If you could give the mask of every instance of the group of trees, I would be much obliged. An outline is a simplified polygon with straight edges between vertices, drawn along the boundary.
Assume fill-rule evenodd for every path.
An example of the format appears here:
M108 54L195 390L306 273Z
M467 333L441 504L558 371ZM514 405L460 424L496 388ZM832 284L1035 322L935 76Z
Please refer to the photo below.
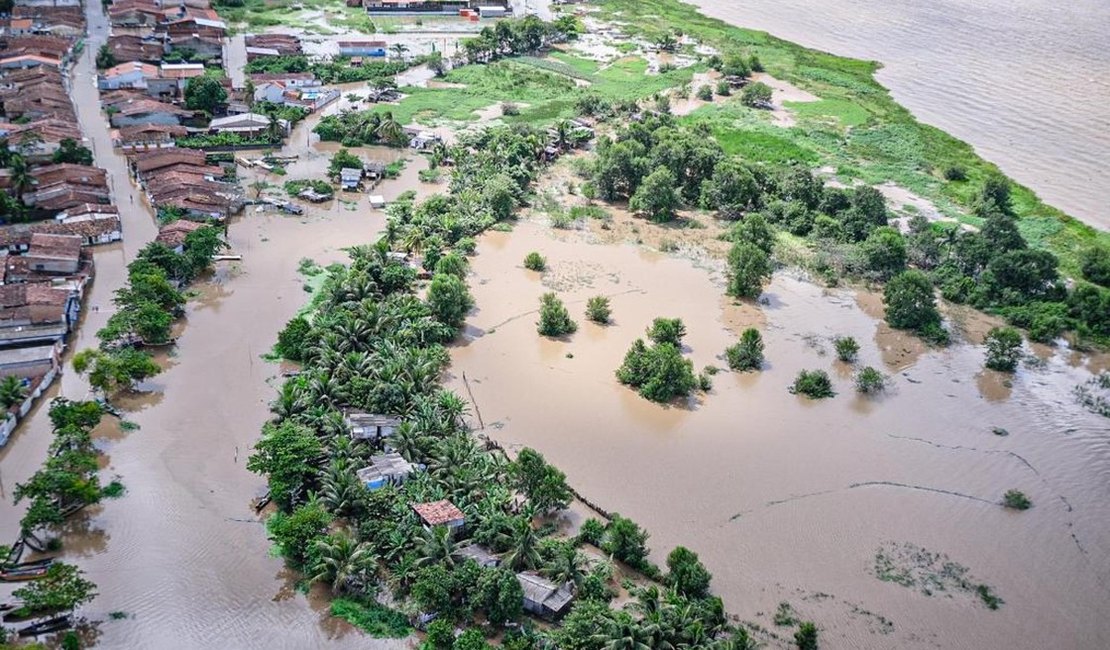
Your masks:
M551 537L552 527L537 527L537 516L563 509L572 498L564 474L527 448L513 460L480 446L464 425L465 402L439 385L449 358L443 345L455 336L462 314L466 239L512 214L540 165L529 129L500 128L473 137L453 151L451 194L417 202L408 196L392 206L386 236L375 245L352 247L349 267L330 267L310 317L293 319L279 337L279 352L302 362L302 372L284 383L248 467L269 477L270 493L280 510L268 522L269 531L287 562L347 599L368 600L377 589L388 586L409 613L435 612L438 618L428 627L426 645L439 648L486 648L481 630L475 628L452 640L452 627L482 617L491 633L521 617L522 593L514 572L530 569L574 590L578 601L570 616L598 623L579 644L597 636L599 648L632 627L637 635L652 629L660 638L705 644L731 634L718 599L705 594L707 579L694 558L676 555L671 590L655 592L658 617L609 610L614 593L612 565L581 553L581 544L594 543L618 560L658 576L647 559L646 534L630 520L616 516L606 525L595 522L583 527L583 536L570 540ZM403 421L387 443L405 458L423 468L399 485L367 490L355 474L384 443L352 442L342 416L346 408L398 415ZM443 527L423 528L411 504L448 498L466 514L467 528L455 536ZM394 249L420 252L436 271L425 299L417 297L416 270L389 252ZM526 629L507 632L503 644L514 649L537 648L563 632ZM501 556L501 568L489 569L461 559L455 551L476 541ZM659 339L678 340L682 329L671 323L656 326Z
M128 280L126 285L116 291L113 302L117 309L97 335L100 342L99 348L83 350L73 357L74 368L80 374L87 374L91 385L107 398L119 390L129 388L136 382L157 374L161 371L149 354L136 348L137 345L160 345L170 342L172 322L182 314L185 298L179 289L210 267L213 257L226 246L217 227L203 226L186 235L182 252L178 253L159 242L149 243L128 266Z
M23 482L16 485L14 492L15 503L29 502L20 524L21 537L41 548L43 544L39 534L58 529L70 515L84 507L101 501L101 490L98 474L98 455L91 438L91 432L101 420L102 408L95 402L74 402L58 397L51 404L49 415L53 430L53 439L49 447L47 458L40 469Z
M203 75L189 79L184 90L185 107L191 110L197 110L204 111L210 115L216 112L217 108L226 103L228 99L228 94L219 78L207 75Z
M503 57L536 52L553 44L575 38L579 31L577 19L572 16L561 17L552 23L546 22L534 15L528 15L521 19L497 21L494 25L485 27L474 37L461 41L468 63L487 63Z
M652 401L665 402L688 395L700 384L694 372L692 361L683 357L681 350L681 340L685 333L685 327L680 319L656 318L646 333L652 345L646 344L643 339L637 339L627 353L622 364L615 373L621 383L636 388L642 396Z
M312 131L319 135L322 141L336 141L347 147L382 144L388 146L403 148L409 145L409 137L402 126L394 117L391 111L381 111L377 110L363 111L343 110L339 114L324 116Z

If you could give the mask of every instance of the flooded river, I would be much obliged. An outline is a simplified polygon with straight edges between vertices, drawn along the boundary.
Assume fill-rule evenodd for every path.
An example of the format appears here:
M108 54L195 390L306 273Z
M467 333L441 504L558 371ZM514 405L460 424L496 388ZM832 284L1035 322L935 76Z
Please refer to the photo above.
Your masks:
M484 235L470 280L479 309L468 319L467 342L453 350L454 386L465 395L464 374L488 435L510 446L533 446L567 472L570 482L587 497L646 525L657 562L677 543L695 549L715 576L714 585L732 612L773 629L769 614L784 600L821 627L822 648L1100 648L1110 644L1104 621L1110 610L1110 515L1106 478L1110 473L1109 423L1075 406L1069 390L1088 375L1061 352L1039 369L1022 369L1009 387L1000 376L982 374L982 349L962 342L944 351L926 351L914 340L888 330L867 313L882 305L872 294L823 289L785 274L777 275L759 309L723 300L723 278L711 261L692 262L630 244L588 245L581 236L526 222L511 232ZM688 326L685 351L698 370L707 365L726 366L721 354L745 326L756 325L765 333L767 365L763 373L718 373L712 391L685 408L654 405L618 384L613 375L629 346L657 316L681 317ZM873 569L878 551L895 548L943 553L1007 601L999 611L989 611L974 595L956 590L931 596L875 578ZM848 367L835 359L831 338L851 334L861 343L860 364L876 366L891 376L891 388L883 398L857 397ZM557 290L581 327L568 341L549 341L536 334L538 296ZM827 369L839 396L816 403L790 394L786 389L800 369ZM610 295L615 323L603 328L581 317L588 296ZM1022 514L998 506L1003 491L1020 488L1038 505ZM549 270L542 276L521 267L531 249L547 256ZM982 323L960 316L971 340L982 336ZM991 432L995 426L1009 430L1005 438ZM641 224L638 229L646 241L651 227Z
M1045 201L1104 229L1110 226L1110 215L1105 198L1110 192L1110 51L1104 46L1110 31L1110 3L1100 0L1058 2L1051 0L981 0L977 2L893 0L850 0L838 2L811 0L691 0L708 15L833 53L883 62L877 79L892 91L894 98L921 119L971 143L982 156L998 164L1007 174L1034 189Z

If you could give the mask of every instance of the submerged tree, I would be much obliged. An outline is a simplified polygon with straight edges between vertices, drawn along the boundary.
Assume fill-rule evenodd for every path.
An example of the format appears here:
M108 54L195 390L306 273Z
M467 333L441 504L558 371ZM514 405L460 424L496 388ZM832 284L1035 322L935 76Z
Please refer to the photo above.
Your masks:
M762 367L764 359L764 344L760 332L754 328L747 328L742 334L738 343L726 349L726 358L730 369L743 371L758 370Z
M1020 332L1011 327L994 327L988 332L985 342L987 350L985 364L987 368L1004 372L1014 372L1022 355L1022 338Z

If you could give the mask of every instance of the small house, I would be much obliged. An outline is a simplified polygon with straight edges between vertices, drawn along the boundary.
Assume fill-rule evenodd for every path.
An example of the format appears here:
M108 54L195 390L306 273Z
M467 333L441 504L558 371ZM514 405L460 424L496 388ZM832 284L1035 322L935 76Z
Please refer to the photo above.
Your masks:
M161 227L155 239L155 242L162 244L179 254L184 253L184 246L186 238L189 234L199 229L205 225L204 223L183 219L179 219Z
M399 417L383 415L370 414L359 412L350 412L345 415L344 421L351 433L351 439L358 441L375 441L387 437L392 436L402 421Z
M562 616L567 610L573 599L573 595L566 585L559 586L533 573L518 573L517 578L523 592L523 609L527 612L547 620L554 620Z
M393 452L371 456L370 466L357 470L356 475L361 483L369 490L374 490L390 485L400 485L418 468L398 453Z
M80 236L33 233L31 237L29 249L25 256L29 269L33 271L54 274L71 274L76 273L80 265L80 252L83 241Z
M410 143L410 147L418 150L422 150L431 148L442 141L440 137L434 133L429 131L420 131L411 136Z
M426 527L444 526L452 530L457 530L465 524L465 516L461 510L450 501L445 499L439 501L417 504L412 507Z
M496 18L505 17L508 12L507 8L502 6L479 6L477 9L479 16L484 19L489 18Z
M383 161L372 160L364 165L364 170L366 177L375 180L384 177L387 165Z
M346 191L357 191L361 186L361 182L363 175L363 170L354 168L343 168L340 172L340 184L342 189Z
M256 136L268 132L272 119L266 115L250 112L237 115L231 115L211 120L209 124L209 130L213 133L236 133L251 136ZM289 132L289 121L282 119L277 119L279 130L283 135Z
M385 197L381 195L369 195L369 201L371 208L376 209L383 209L387 204Z
M460 561L473 560L482 568L494 568L500 565L501 561L500 557L494 554L486 547L479 544L473 544L457 549L452 556Z
M7 349L0 350L0 377L14 376L23 379L29 379L43 376L58 368L60 364L62 344L60 340L51 344Z

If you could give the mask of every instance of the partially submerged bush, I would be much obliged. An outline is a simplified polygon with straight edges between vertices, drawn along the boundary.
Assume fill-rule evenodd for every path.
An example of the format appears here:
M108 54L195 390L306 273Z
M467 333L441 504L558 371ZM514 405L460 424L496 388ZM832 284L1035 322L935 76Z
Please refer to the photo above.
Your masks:
M671 343L677 347L681 347L681 341L686 332L685 326L681 319L677 318L655 318L651 326L647 331L647 336L655 343Z
M797 376L790 390L793 394L801 394L813 399L818 399L832 397L836 394L832 387L831 381L826 372L822 370L803 370Z
M995 327L988 332L985 342L987 350L985 364L987 368L1004 372L1013 372L1022 356L1022 338L1020 333L1012 327Z
M859 349L859 345L853 337L835 337L834 344L838 359L846 363L851 363L855 361L857 357Z
M600 324L608 324L611 319L611 310L609 298L602 296L595 296L588 299L586 310L586 316L588 320Z
M615 372L620 382L638 389L639 394L652 401L666 402L678 397L687 396L694 388L699 386L699 382L693 371L693 365L691 361L682 357L680 350L674 343L664 341L648 347L642 339L637 339L627 353L621 367Z
M879 371L872 367L868 366L862 369L856 374L855 383L857 391L864 394L871 394L881 392L885 389L886 383L886 377Z
M1019 510L1026 510L1032 507L1032 501L1022 492L1016 489L1012 489L1003 494L1003 505L1008 508Z
M739 371L758 370L762 367L764 359L764 343L758 330L754 328L748 328L742 333L740 341L736 344L726 349L726 357L730 369Z
M538 330L541 335L551 337L559 337L575 332L578 325L570 318L568 310L561 300L553 293L548 292L541 297L540 320L538 324Z
M529 270L540 272L544 271L546 268L546 259L537 252L533 251L533 252L528 253L524 260L524 267Z

